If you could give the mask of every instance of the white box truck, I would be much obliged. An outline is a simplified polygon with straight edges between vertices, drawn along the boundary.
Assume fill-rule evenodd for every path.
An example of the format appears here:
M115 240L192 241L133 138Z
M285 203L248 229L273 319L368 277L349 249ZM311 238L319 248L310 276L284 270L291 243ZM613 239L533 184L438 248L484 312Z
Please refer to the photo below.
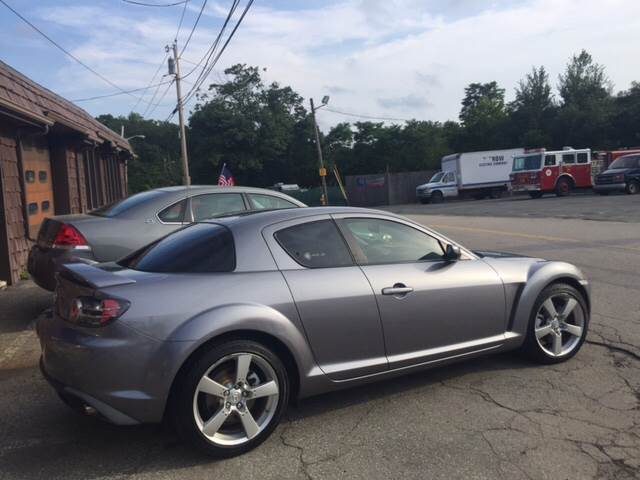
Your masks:
M514 148L512 149L461 153L447 155L441 159L441 170L434 175L429 182L418 186L416 190L417 199L422 203L440 203L446 198L468 196L479 199L488 197L497 198L510 188L510 174L512 169L513 157L524 153L524 148Z

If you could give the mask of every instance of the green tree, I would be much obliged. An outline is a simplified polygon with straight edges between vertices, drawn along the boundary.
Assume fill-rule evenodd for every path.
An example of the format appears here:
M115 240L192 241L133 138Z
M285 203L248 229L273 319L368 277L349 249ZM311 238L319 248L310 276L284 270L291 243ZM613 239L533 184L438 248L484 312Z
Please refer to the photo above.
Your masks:
M555 146L570 145L576 147L608 148L613 142L608 138L611 133L611 119L613 111L613 104L611 94L612 86L605 73L604 67L594 62L592 56L583 50L578 54L573 56L569 62L564 73L559 76L558 88L562 101L554 131Z
M202 183L214 183L222 164L226 163L242 184L267 186L279 181L290 182L295 180L296 164L300 159L290 157L298 148L291 150L296 135L304 135L307 113L302 104L303 98L289 87L283 87L276 83L265 86L261 80L259 68L238 64L224 71L229 80L221 84L212 84L206 94L199 96L199 100L189 120L190 134L190 159L195 180Z
M621 92L614 98L614 114L612 119L613 131L615 134L614 146L618 148L623 147L627 147L640 146L640 82L632 82L632 86L629 90Z
M462 143L465 149L472 150L479 150L491 148L506 147L509 142L505 130L507 115L504 97L505 91L493 81L488 83L473 83L466 87L461 110L459 117L464 129Z
M124 125L125 136L144 135L145 138L136 138L131 141L136 156L128 164L129 194L164 186L181 184L182 178L178 130L178 126L172 123L145 119L137 113L130 113L127 117L121 116L117 117L107 114L98 116L97 120L118 133Z
M556 111L554 99L548 75L543 65L538 68L533 67L530 73L526 75L525 79L519 81L515 91L515 99L509 106L510 113L509 132L514 144L529 148L542 147L548 145L552 142L551 128Z

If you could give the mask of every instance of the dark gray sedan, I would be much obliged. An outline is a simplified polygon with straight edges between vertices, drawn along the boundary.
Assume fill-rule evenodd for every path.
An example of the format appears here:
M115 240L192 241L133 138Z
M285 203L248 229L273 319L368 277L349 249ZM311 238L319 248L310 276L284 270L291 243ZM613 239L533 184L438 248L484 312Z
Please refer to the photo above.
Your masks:
M257 213L193 224L118 262L104 265L68 264L60 274L54 315L38 322L43 372L67 402L121 424L171 420L182 437L217 457L240 454L258 445L273 431L291 400L505 350L522 349L535 362L550 364L565 361L577 353L587 334L590 306L588 281L576 267L567 263L495 253L469 251L438 233L403 218L374 210L324 207Z
M188 187L178 186L155 189L136 194L106 207L84 214L64 215L48 218L42 224L36 244L31 248L28 264L28 270L35 282L44 289L53 290L55 285L55 274L62 264L77 262L91 263L104 262L116 260L190 223L238 212L302 207L307 206L288 195L270 190L246 187L196 186Z

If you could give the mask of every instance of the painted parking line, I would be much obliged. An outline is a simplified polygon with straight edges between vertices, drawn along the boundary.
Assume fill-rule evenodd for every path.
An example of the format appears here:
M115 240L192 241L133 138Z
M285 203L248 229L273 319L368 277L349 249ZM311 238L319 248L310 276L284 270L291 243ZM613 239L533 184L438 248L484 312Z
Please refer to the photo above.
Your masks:
M516 232L469 227L441 224L431 224L430 226L436 229L447 229L465 231L476 233L480 233L515 237L522 238L555 242L574 243L584 243L585 241L581 240L566 238ZM594 246L606 246L607 248L611 248L629 251L640 252L640 247L634 247L618 246L600 242L588 242Z

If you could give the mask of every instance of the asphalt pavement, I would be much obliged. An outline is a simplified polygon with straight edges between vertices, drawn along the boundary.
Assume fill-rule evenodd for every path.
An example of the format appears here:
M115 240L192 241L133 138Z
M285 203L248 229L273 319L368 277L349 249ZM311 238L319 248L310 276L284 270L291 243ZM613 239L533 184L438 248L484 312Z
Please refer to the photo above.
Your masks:
M576 263L592 280L593 315L587 343L573 360L556 366L534 366L512 352L306 400L290 409L288 417L265 444L244 456L224 461L211 461L181 445L171 432L159 426L117 427L68 411L41 377L37 367L38 350L35 335L28 328L37 312L46 307L51 297L27 282L0 294L0 479L34 478L95 479L299 479L455 479L614 479L639 478L640 465L640 227L637 209L640 196L582 197L563 199L479 201L438 205L412 205L393 208L473 249L504 250ZM622 222L593 211L628 211ZM488 214L497 207L514 209L511 217ZM558 218L561 209L573 218ZM23 309L18 308L20 295L25 299Z

